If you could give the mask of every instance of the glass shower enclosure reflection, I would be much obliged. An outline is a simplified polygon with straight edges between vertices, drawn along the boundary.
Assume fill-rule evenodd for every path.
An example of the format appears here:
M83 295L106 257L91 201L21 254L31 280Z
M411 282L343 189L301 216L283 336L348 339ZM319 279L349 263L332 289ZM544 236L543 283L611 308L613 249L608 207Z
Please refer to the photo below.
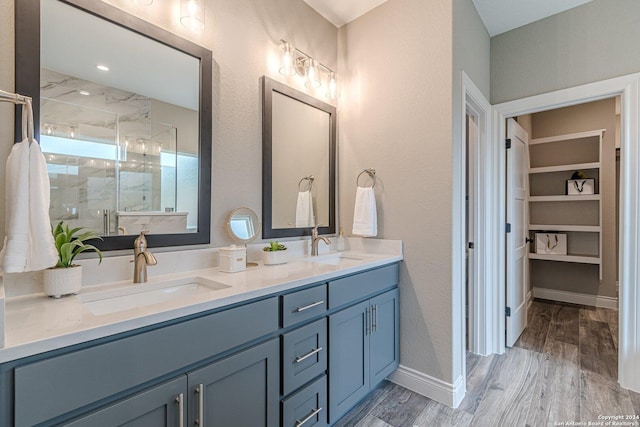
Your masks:
M151 103L138 99L138 104L143 103L141 114L139 105L130 112L116 112L64 100L43 97L41 101L41 146L46 159L51 186L50 216L53 225L64 219L72 227L84 227L104 236L120 234L136 234L145 229L152 233L183 233L197 227L197 155L178 152L178 129L172 125L151 120ZM105 103L103 93L99 103ZM183 189L178 194L179 181Z

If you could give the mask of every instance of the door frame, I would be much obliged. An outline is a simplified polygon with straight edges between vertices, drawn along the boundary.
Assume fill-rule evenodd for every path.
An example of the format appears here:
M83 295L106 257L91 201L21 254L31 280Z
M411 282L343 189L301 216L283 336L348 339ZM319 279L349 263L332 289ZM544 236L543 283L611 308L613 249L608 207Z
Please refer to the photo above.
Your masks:
M478 126L478 142L470 152L473 158L469 159L470 169L473 173L470 180L475 196L469 208L469 214L473 216L474 227L469 236L475 247L469 254L472 261L473 271L469 272L469 323L470 351L477 354L486 355L493 353L491 345L494 339L492 332L497 325L493 325L491 286L487 285L494 281L493 271L488 266L491 248L495 245L495 231L491 220L495 214L493 205L489 198L477 196L485 193L485 189L491 186L491 163L489 159L492 144L491 121L492 114L489 102L467 74L462 71L462 110L461 123L465 124L467 114L475 120ZM461 351L454 352L454 358L464 366L466 349L465 288L464 280L456 294L461 295L461 323L463 327L458 344ZM462 186L466 181L465 163L466 159L466 151L463 144L462 151L461 171L464 175ZM464 188L458 193L461 200L461 206L465 206L465 193ZM464 262L464 241L462 253L462 269L466 268ZM463 211L463 227L467 227ZM466 378L466 365L463 370L463 378ZM464 269L461 277L465 277Z
M485 186L487 199L495 202L496 214L493 228L505 224L506 162L503 153L507 118L614 97L621 95L621 118L620 227L620 259L619 326L618 381L622 387L640 392L640 315L635 312L640 306L640 199L638 195L640 188L640 130L639 126L640 100L639 93L640 73L620 77L502 103L493 106L493 135L489 167L485 169L488 175L487 180L496 184ZM506 246L503 237L493 240L487 267L503 273L497 275L497 280L485 283L494 289L486 292L497 296L497 308L505 307L505 262ZM504 333L505 329L504 310L496 310L491 325L486 331L488 337L492 335L490 346L493 353L503 353L505 349Z

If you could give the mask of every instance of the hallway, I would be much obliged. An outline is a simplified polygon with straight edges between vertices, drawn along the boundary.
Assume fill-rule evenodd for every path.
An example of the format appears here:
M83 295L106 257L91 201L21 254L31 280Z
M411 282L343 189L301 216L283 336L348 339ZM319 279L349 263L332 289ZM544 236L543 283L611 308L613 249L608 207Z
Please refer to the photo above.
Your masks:
M618 311L540 300L534 300L529 310L527 328L514 347L503 354L483 357L467 353L467 393L461 405L455 410L386 381L366 399L346 415L337 425L342 427L351 426L366 427L489 426L552 426L556 423L599 421L598 416L617 415L640 415L640 394L621 389L617 383Z

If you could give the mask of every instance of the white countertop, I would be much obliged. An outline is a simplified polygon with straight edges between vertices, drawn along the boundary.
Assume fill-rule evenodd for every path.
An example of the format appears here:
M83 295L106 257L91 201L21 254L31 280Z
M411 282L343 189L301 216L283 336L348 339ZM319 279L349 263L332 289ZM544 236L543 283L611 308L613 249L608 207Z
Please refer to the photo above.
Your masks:
M197 277L223 284L229 287L204 294L182 296L169 301L102 315L94 315L81 300L94 293L140 286L128 280L84 287L80 294L57 299L49 298L40 293L7 298L5 304L5 347L0 349L0 364L9 361L171 320L209 310L314 283L326 281L342 276L400 261L402 260L402 242L386 240L386 244L379 243L357 247L345 253L337 265L301 260L302 254L286 264L271 266L260 265L238 273L224 273L215 268L209 268L154 276L151 270L148 286L169 280Z

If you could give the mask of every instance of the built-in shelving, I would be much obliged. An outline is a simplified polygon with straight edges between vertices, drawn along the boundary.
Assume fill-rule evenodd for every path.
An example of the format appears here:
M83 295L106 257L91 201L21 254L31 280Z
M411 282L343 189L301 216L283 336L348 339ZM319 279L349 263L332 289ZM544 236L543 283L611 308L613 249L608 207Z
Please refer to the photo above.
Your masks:
M529 167L529 176L535 175L541 179L545 186L541 191L539 187L537 191L547 195L532 195L529 190L528 203L554 202L545 208L545 221L552 217L556 218L563 218L562 222L566 222L566 217L562 217L562 211L569 208L568 203L583 202L597 202L599 210L598 225L560 224L543 224L535 223L536 218L532 218L528 228L531 236L538 232L573 233L598 233L598 247L583 248L590 253L595 253L599 255L569 254L564 255L535 253L535 249L528 254L530 260L537 260L598 265L600 278L602 281L602 194L580 195L557 194L559 189L566 188L565 182L571 175L571 171L585 171L592 170L591 175L600 176L600 169L602 165L602 141L604 130L589 131L534 139L529 140L530 146L535 146L536 154L547 153L545 157L538 157L534 167ZM571 152L586 153L592 152L592 155L574 157L574 161L563 164L558 164L558 156L555 150L564 148L567 153L567 143ZM582 152L586 147L590 147L591 152ZM549 152L546 147L540 147L540 144L548 144ZM530 160L532 156L533 147L530 147ZM594 145L596 137L598 146ZM541 174L549 174L543 178Z
M580 225L559 225L537 224L529 224L529 231L547 231L551 232L554 231L561 232L559 231L570 232L601 232L602 226Z
M530 168L529 171L530 174L558 172L577 170L599 169L601 166L601 162L591 162L589 163L584 163L561 165Z
M593 201L601 201L601 194L595 194L593 195L579 195L575 196L571 195L561 195L539 196L529 196L529 202L570 202Z
M575 263L594 264L601 265L601 257L597 256L579 255L563 255L547 254L529 253L529 259L546 260L550 261L569 262Z

